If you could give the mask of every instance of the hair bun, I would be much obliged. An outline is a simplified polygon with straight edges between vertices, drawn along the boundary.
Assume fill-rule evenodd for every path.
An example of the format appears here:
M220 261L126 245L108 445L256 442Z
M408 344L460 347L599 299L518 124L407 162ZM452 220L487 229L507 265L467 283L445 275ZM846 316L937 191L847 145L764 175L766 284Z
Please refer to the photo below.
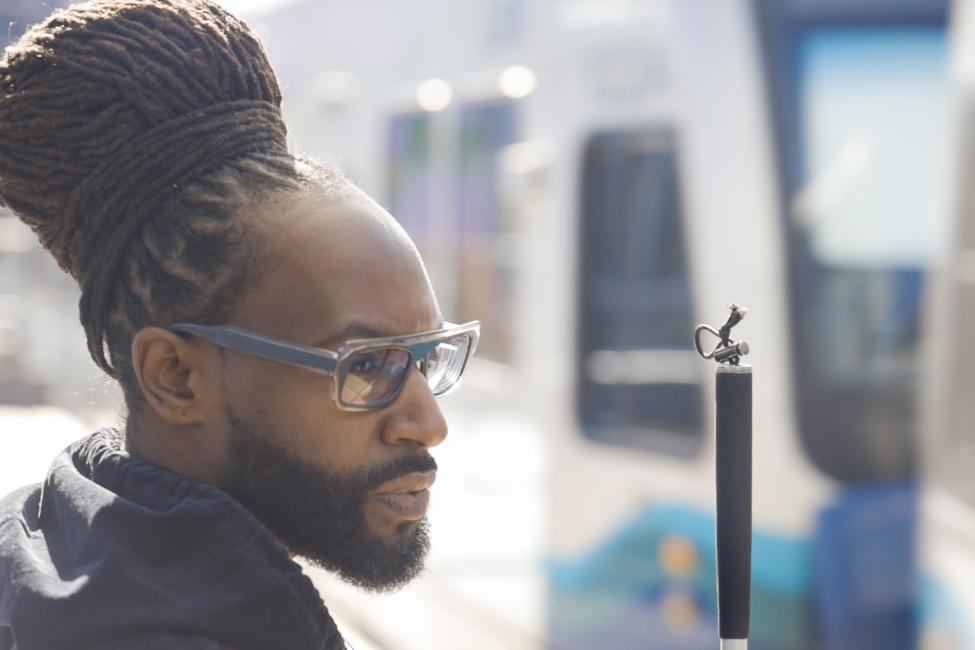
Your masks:
M246 124L252 133L273 132L274 137L253 146L286 149L280 115L280 91L261 44L246 25L209 0L94 0L56 13L27 32L0 60L0 201L27 223L62 267L81 281L91 270L78 252L80 241L89 240L94 233L125 231L130 237L138 228L116 228L135 211L151 214L151 204L160 198L144 194L149 189L133 181L184 157L172 149L173 136L166 125L186 125L208 147L227 127L226 111L213 111L215 105L235 106L235 124ZM120 159L140 160L149 166L140 173L105 174ZM224 155L238 155L247 150L238 132L236 143ZM165 146L168 150L132 152L131 148ZM215 161L197 155L195 164L212 167ZM127 193L125 200L103 194ZM112 269L99 269L98 275L105 276Z

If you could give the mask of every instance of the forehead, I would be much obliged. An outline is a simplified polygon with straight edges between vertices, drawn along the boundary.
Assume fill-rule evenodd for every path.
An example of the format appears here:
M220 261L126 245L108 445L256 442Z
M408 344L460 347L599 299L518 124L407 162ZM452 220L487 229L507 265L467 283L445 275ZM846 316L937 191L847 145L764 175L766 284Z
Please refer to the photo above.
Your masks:
M343 331L352 322L361 323L379 332L392 335L423 331L440 327L441 316L425 270L413 243L391 216L359 190L353 190L338 197L315 191L287 197L269 206L256 229L265 258L260 276L247 291L237 310L237 324L268 334L306 343L320 343Z

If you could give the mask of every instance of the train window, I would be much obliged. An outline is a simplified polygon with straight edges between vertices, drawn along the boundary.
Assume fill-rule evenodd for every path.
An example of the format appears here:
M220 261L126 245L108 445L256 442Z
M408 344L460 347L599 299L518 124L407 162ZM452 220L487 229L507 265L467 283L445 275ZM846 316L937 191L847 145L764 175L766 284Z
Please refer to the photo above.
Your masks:
M594 440L688 455L698 448L703 428L701 365L690 348L690 333L693 328L692 299L684 235L674 136L668 128L592 135L584 151L581 207L579 323L577 393L578 415L584 434Z
M478 349L478 356L502 362L510 362L511 340L515 229L513 224L506 223L500 195L500 160L503 150L517 140L517 113L515 104L509 101L493 101L467 104L461 108L460 115L458 187L457 204L459 225L458 272L456 292L458 313L461 321L479 319L482 323L482 335Z
M394 115L389 121L387 131L387 206L390 212L406 229L422 254L429 252L430 238L429 218L432 185L430 115L426 111Z
M949 219L955 115L948 76L946 35L941 27L822 27L806 30L797 41L795 93L797 115L792 189L788 213L792 314L796 334L796 378L800 424L806 449L823 470L843 481L893 479L910 475L914 469L917 422L919 324L925 275Z

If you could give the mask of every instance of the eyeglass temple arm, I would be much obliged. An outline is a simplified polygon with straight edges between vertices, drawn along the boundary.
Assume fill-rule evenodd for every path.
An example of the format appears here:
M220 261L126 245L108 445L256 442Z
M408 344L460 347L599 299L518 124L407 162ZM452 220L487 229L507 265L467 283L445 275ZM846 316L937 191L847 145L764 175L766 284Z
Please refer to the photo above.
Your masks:
M181 323L171 325L170 330L178 332L186 332L200 336L220 346L267 359L298 366L315 368L328 373L334 373L337 363L337 356L326 350L320 350L282 341L227 325L221 326L209 326Z

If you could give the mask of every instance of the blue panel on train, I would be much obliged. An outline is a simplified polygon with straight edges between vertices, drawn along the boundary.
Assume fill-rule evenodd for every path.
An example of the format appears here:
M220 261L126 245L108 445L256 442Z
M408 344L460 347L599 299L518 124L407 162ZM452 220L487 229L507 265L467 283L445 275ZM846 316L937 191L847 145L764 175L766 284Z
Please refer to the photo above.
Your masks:
M916 643L916 628L914 604L916 599L916 559L915 544L918 504L916 488L910 484L881 487L856 487L845 489L834 503L820 514L814 544L814 562L816 578L816 600L820 631L820 647L824 650L906 650L914 648Z
M639 511L602 543L574 559L549 561L547 568L549 583L549 640L559 650L636 650L650 647L661 650L713 650L717 640L714 552L714 519L712 515L677 505L658 504ZM789 538L756 529L753 540L752 634L750 646L755 650L806 650L812 647L810 602L810 548L808 540ZM677 558L668 560L665 545L677 543ZM693 561L685 558L690 548Z

